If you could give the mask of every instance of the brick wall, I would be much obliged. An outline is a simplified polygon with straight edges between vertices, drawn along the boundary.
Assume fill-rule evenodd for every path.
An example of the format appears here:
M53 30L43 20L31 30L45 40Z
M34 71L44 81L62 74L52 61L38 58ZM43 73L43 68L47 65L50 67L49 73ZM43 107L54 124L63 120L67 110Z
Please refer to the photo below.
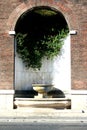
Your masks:
M14 84L13 86L14 72L14 68L13 70L14 66L14 42L13 37L9 36L7 32L6 33L7 27L7 21L9 17L12 12L16 7L17 6L21 3L19 0L0 0L0 89L13 89Z
M14 47L13 38L9 37L8 35L3 33L2 35L0 32L0 89L12 89L13 87L13 71L14 63L13 65L14 59L13 57L14 53Z
M72 36L71 43L71 51L72 49L71 58L72 58L71 61L72 65L71 63L72 67L72 88L77 89L87 89L87 12L86 7L87 9L87 4L86 0L79 0L77 1L73 0L74 6L76 7L73 7L73 11L74 11L78 20L77 26L76 28L78 31L76 36Z
M38 6L49 6L58 10L62 12L66 19L70 30L74 30L73 29L77 30L77 35L71 35L71 71L72 85L72 89L87 89L87 0L0 0L0 89L13 89L14 83L13 84L14 74L14 40L13 36L9 36L7 31L14 30L15 25L17 20L22 13L33 7Z

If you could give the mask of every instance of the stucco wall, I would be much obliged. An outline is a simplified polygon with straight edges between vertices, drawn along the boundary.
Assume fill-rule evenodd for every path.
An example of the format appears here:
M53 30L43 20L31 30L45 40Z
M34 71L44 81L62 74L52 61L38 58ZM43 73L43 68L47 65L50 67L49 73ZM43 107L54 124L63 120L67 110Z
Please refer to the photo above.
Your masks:
M17 54L16 53L15 62L15 89L18 90L27 90L32 89L32 83L47 84L53 84L55 88L57 88L61 90L62 91L66 92L70 91L71 87L71 63L70 46L70 34L65 40L64 44L61 50L61 54L56 57L52 60L43 59L42 62L42 66L40 70L36 70L36 71L32 69L28 69L28 71L20 58L19 58Z

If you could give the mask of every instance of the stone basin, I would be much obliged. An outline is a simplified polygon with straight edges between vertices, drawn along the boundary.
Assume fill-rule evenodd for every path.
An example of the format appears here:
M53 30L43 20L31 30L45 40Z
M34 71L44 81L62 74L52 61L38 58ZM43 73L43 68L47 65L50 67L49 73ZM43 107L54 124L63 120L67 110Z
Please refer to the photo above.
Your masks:
M45 97L43 96L46 95L48 91L52 90L53 86L52 84L32 84L34 90L38 92L38 95L41 95L41 97Z

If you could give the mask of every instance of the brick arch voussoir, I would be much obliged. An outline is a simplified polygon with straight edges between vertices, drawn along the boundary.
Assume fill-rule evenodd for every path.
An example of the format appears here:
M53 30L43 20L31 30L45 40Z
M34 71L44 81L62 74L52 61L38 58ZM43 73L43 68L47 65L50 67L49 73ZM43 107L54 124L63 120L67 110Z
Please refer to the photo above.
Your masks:
M27 10L27 8L26 4L23 3L17 7L16 7L15 11L14 9L12 13L11 13L7 22L7 31L13 31L15 28L16 23L21 14Z
M13 31L15 28L15 24L16 26L17 21L22 14L28 10L35 7L46 6L59 11L63 14L68 24L68 26L73 26L71 25L70 25L71 15L70 15L72 12L72 10L61 2L62 1L55 2L55 0L49 0L49 3L48 1L44 1L44 0L43 1L39 3L40 2L35 3L37 2L30 0L27 4L25 3L20 4L17 8L16 6L16 8L11 14L9 17L8 21L7 22L7 31Z

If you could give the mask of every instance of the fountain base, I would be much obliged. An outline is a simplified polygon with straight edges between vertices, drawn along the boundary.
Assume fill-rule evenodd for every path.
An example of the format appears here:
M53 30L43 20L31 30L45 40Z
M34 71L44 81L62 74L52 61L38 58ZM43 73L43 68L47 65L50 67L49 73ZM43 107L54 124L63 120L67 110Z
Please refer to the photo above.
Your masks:
M61 109L71 109L71 99L63 98L58 98L60 99L56 98L44 98L40 99L28 98L15 98L14 104L18 107L16 108L28 108L26 107L33 108L46 108Z

